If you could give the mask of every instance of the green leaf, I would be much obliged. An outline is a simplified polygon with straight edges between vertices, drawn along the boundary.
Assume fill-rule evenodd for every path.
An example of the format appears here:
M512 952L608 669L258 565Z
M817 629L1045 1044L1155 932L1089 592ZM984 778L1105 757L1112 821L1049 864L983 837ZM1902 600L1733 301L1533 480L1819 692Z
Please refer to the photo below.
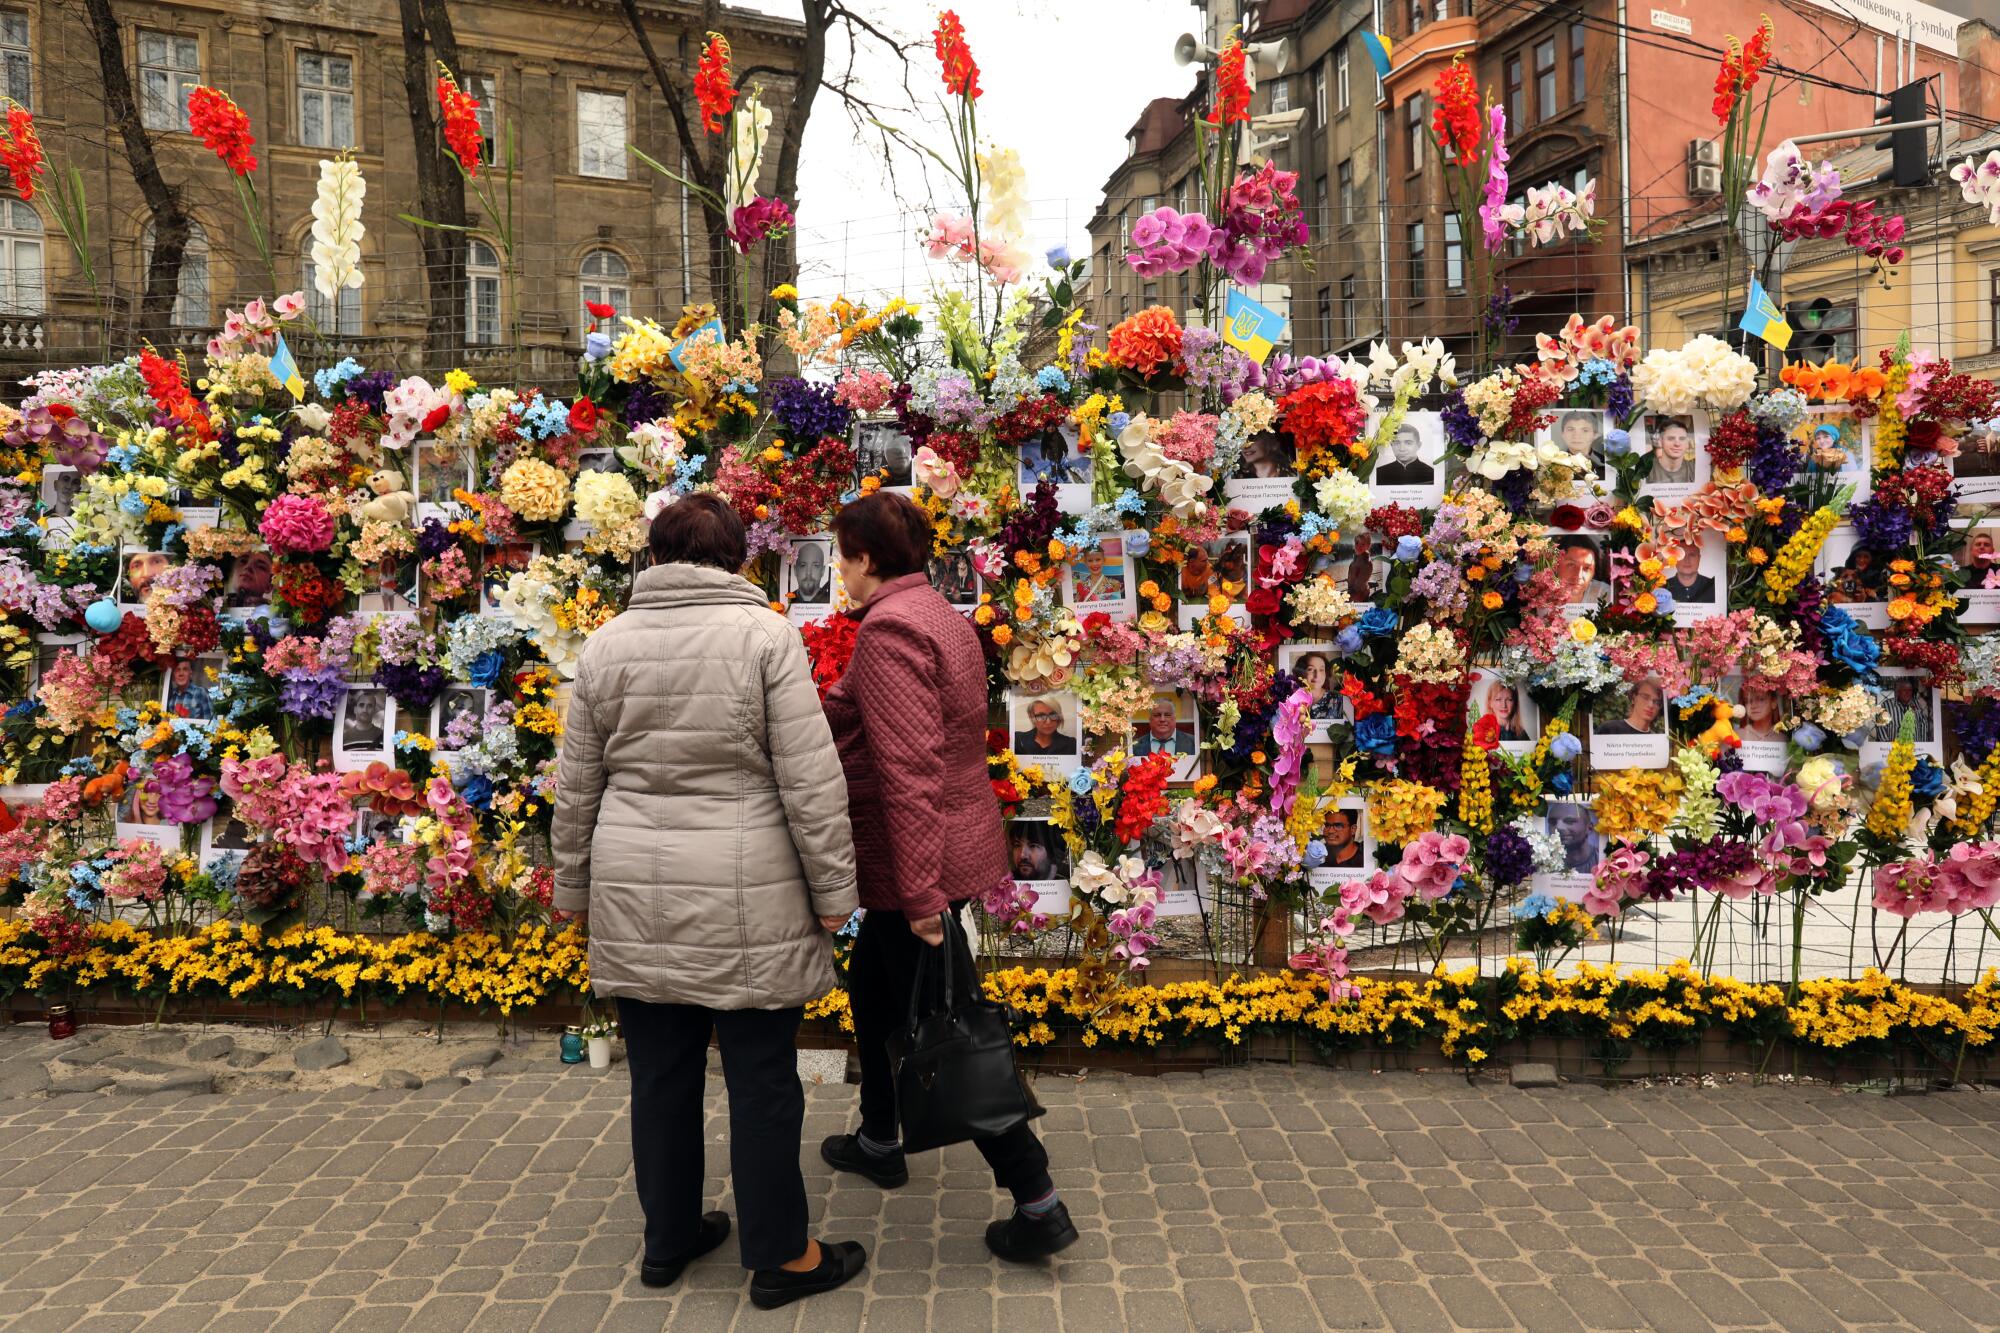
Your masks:
M1064 280L1056 289L1055 298L1058 304L1065 306L1070 305L1074 300L1074 291L1070 281Z

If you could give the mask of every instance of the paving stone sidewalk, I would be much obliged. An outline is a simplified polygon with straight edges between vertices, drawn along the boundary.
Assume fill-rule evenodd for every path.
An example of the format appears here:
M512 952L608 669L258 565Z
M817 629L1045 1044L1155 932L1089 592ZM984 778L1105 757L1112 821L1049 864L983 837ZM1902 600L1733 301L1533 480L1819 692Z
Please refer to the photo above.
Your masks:
M1040 1078L1055 1174L1085 1237L1051 1266L1005 1267L986 1254L981 1231L1002 1204L970 1148L917 1159L909 1186L888 1195L825 1170L812 1145L851 1122L855 1089L835 1084L809 1090L807 1181L820 1234L866 1242L872 1266L856 1286L774 1313L751 1309L733 1240L666 1294L636 1281L639 1216L630 1188L625 1073L556 1065L437 1079L418 1089L238 1087L227 1094L20 1091L35 1081L7 1078L49 1055L39 1029L0 1030L0 1327L23 1330L719 1330L1108 1330L1410 1328L1990 1327L2000 1320L2000 1094L1967 1092L1891 1099L1818 1087L1519 1090L1494 1080L1266 1067L1159 1078ZM711 1121L710 1169L727 1163L722 1121Z

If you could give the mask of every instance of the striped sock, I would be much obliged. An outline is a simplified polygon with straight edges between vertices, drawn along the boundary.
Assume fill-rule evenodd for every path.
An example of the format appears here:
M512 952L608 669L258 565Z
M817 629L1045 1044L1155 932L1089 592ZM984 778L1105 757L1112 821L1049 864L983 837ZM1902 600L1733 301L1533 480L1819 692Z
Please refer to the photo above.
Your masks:
M864 1132L857 1132L855 1139L857 1146L870 1157L881 1158L891 1156L899 1152L901 1147L900 1138L883 1141L874 1140Z
M1052 1187L1046 1194L1035 1200L1016 1203L1018 1210L1029 1217L1038 1218L1044 1216L1054 1209L1060 1202L1059 1193Z

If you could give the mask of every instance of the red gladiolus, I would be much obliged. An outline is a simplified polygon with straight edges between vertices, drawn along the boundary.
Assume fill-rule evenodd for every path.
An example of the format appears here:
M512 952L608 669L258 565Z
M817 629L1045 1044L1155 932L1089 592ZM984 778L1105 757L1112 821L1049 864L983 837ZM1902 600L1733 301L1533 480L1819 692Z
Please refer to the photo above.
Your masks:
M718 33L710 32L699 60L694 82L694 89L704 128L711 133L720 133L738 95L737 91L731 84L730 64L731 50L727 39Z
M1742 96L1752 89L1771 58L1775 30L1768 16L1762 16L1759 28L1746 45L1738 43L1733 36L1726 37L1726 50L1719 64L1712 109L1719 124L1726 124Z
M1240 40L1232 36L1217 61L1215 105L1206 118L1208 123L1217 127L1250 120L1250 88L1245 69L1245 55Z
M0 133L0 162L4 162L23 201L30 201L34 198L36 180L44 166L43 153L30 111L9 99L7 106L7 123L5 131Z
M568 413L568 424L571 431L578 434L588 434L596 428L600 416L598 406L588 397L580 397L571 406Z
M252 150L256 141L250 132L248 117L227 94L211 87L199 86L189 91L188 102L190 129L239 177L256 170L258 162Z
M594 319L608 319L614 316L616 312L614 306L610 304L590 301L585 301L585 308Z
M964 97L969 101L977 99L981 91L978 82L979 71L965 38L963 24L954 11L946 10L940 14L934 33L934 50L943 68L943 81L948 92Z
M469 178L476 178L481 164L483 138L478 124L479 100L458 86L449 70L440 65L440 74L436 88L446 140L452 152Z
M1433 134L1439 145L1452 161L1461 164L1472 163L1478 155L1483 117L1481 112L1477 82L1462 52L1438 76L1434 84Z

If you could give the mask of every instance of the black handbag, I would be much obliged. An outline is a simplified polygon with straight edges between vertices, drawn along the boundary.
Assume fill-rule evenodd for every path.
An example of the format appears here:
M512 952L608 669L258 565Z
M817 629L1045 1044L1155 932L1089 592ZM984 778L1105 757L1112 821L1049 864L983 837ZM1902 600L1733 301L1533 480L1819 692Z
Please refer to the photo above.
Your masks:
M945 913L945 942L939 947L923 949L911 995L908 1027L887 1042L905 1152L923 1151L1001 1134L1045 1113L1022 1078L1017 1064L1008 1007L980 998L973 986L974 971L968 942L954 913Z

